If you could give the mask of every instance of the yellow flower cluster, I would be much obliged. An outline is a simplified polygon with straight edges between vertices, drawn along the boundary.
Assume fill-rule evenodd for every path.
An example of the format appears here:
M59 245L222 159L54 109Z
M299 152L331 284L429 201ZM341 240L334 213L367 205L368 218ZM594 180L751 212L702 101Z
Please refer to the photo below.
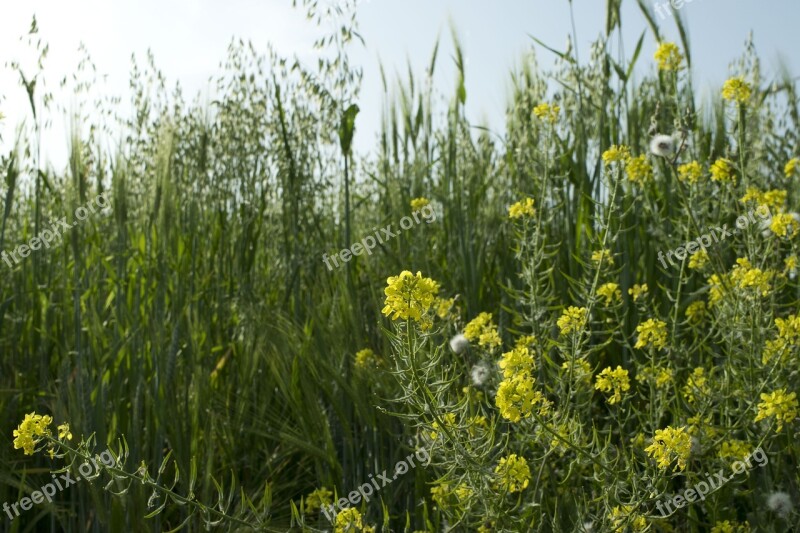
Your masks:
M364 525L361 513L355 508L345 508L337 514L335 524L334 533L375 533L375 527Z
M628 371L620 366L613 370L609 367L605 368L596 378L595 389L608 393L613 391L613 395L608 399L608 403L612 405L621 401L621 393L630 390L630 384Z
M751 528L749 522L746 521L741 524L727 520L723 521L717 521L710 531L710 533L751 533Z
M51 432L49 427L53 420L49 415L39 415L34 412L26 415L18 427L13 432L14 439L13 443L15 449L23 449L25 455L33 455L36 446L43 438L51 436Z
M781 363L789 352L789 347L797 345L800 338L800 317L795 315L791 315L785 319L781 318L775 319L775 323L778 329L778 334L777 338L766 341L762 356L762 363L766 365L774 358L778 357Z
M355 354L355 364L356 368L360 369L364 369L373 368L379 365L379 360L376 354L370 349L366 348L359 351Z
M691 255L689 261L688 266L690 269L699 270L703 269L707 264L709 260L709 256L707 250L701 249Z
M423 197L419 197L411 200L410 204L412 211L418 211L422 209L430 204L430 202L427 198Z
M421 271L414 275L409 271L402 271L399 276L389 277L387 281L385 306L382 310L383 315L390 316L392 320L402 319L406 320L410 319L421 323L425 327L430 327L430 320L425 316L430 308L439 289L439 284L431 279L422 276Z
M495 401L502 417L514 423L530 416L534 408L541 403L540 414L546 412L549 407L549 403L540 391L534 389L536 379L526 373L520 373L505 379L501 382L498 388Z
M510 492L520 492L528 486L531 475L528 464L524 457L520 457L515 454L510 454L509 456L501 458L494 472L497 477L497 484L500 489Z
M650 180L653 178L653 169L644 154L629 160L625 170L629 181L640 184Z
M706 306L705 302L701 301L695 301L688 306L686 310L685 314L688 319L690 323L695 324L702 322L705 317L706 311Z
M764 419L774 417L777 423L777 431L781 431L783 427L784 423L791 423L798 415L798 403L795 392L787 393L785 389L779 389L768 394L764 393L760 395L762 402L758 404L758 412L755 421L757 422Z
M764 192L755 187L748 187L745 194L740 200L741 203L746 204L752 202L758 205L765 205L774 210L779 211L784 208L787 197L787 191L776 189Z
M646 530L647 526L647 522L644 516L634 512L634 506L630 505L624 505L612 507L610 518L612 525L613 531L623 531L624 524L628 522L633 531L638 532Z
M728 79L723 85L722 95L725 100L734 101L740 103L746 103L750 98L752 90L749 84L748 84L742 77Z
M531 373L535 367L535 361L530 349L525 344L519 344L512 350L503 354L502 358L498 364L503 372L504 378L509 378L516 374L523 373Z
M683 393L686 400L690 403L695 403L702 397L708 395L710 391L706 374L705 369L701 367L698 367L694 369L692 374L688 377L687 382L683 389Z
M445 425L450 429L454 428L456 425L456 415L453 413L445 413L442 418ZM432 424L433 431L429 433L431 439L434 440L438 437L439 433L437 431L441 429L439 423L435 421Z
M736 184L736 177L733 173L734 169L733 164L730 160L723 158L718 158L710 168L711 179L718 182Z
M614 302L618 302L621 298L621 292L617 283L607 283L598 288L597 292L598 296L605 298L605 304L608 305Z
M686 181L692 184L696 183L703 177L703 170L700 164L696 160L688 163L683 164L678 167L678 179L682 182Z
M768 295L771 289L770 284L773 274L771 271L763 271L757 268L754 268L747 258L738 258L737 263L732 270L730 274L730 280L733 285L743 290L752 289L764 296Z
M558 105L545 103L542 103L534 107L533 112L536 117L542 120L544 120L552 124L558 120L558 116L560 112L560 108Z
M333 503L331 498L333 493L325 487L313 491L305 497L305 513L310 514L323 508Z
M471 343L477 339L479 346L493 348L501 345L502 343L496 327L492 321L492 314L483 312L465 326L464 335Z
M516 219L527 217L535 217L534 198L527 198L517 202L508 207L509 218Z
M634 348L642 348L651 345L657 348L663 348L667 342L667 332L666 323L660 320L648 319L647 321L637 326L638 338Z
M780 237L793 237L798 234L798 230L800 230L800 223L796 220L792 214L784 213L777 213L772 218L770 229L774 234Z
M671 42L663 42L665 43L660 43L654 55L654 59L658 62L658 69L664 71L679 71L682 67L683 57L677 45Z
M434 306L436 307L436 312L437 316L442 319L446 319L450 312L455 302L455 298L446 299L440 298L436 298L434 302Z
M791 158L786 164L784 168L784 173L786 178L790 178L794 176L796 172L797 168L800 163L800 159L796 158Z
M721 458L725 459L730 458L743 461L750 455L751 450L748 444L742 440L731 439L731 440L723 442L720 448L718 455Z
M644 367L637 373L636 380L641 383L644 383L648 381L654 381L656 388L663 388L671 384L674 376L674 372L672 369L664 367Z
M563 311L562 316L558 319L557 324L560 329L560 334L565 335L574 331L578 331L585 326L588 316L588 309L583 307L579 308L574 306L571 306Z
M641 296L647 293L648 289L648 284L635 284L630 288L628 290L628 294L632 296L634 302L638 300Z
M605 164L610 164L615 162L620 163L627 163L631 158L630 149L624 145L613 145L602 154L602 159Z
M691 451L691 438L685 427L679 427L675 428L668 426L667 428L656 431L652 444L645 449L648 454L656 460L659 468L666 469L671 465L673 461L678 460L676 465L679 470L684 470Z
M611 251L607 249L599 250L593 252L591 258L592 260L598 267L604 264L610 268L614 266L614 262L613 255Z

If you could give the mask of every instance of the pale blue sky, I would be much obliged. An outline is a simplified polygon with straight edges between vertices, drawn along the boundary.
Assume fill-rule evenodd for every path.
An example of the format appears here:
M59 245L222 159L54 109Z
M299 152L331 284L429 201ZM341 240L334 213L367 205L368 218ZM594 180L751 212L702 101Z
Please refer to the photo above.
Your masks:
M42 35L51 45L51 56L46 70L52 90L62 76L72 72L78 60L78 43L85 42L100 72L108 75L105 91L126 95L131 53L142 57L147 48L153 49L158 64L172 82L180 81L187 94L205 90L208 77L214 74L232 36L251 39L260 50L271 41L283 55L297 54L311 65L315 56L311 46L318 30L293 8L290 0L142 0L135 2L109 2L105 0L36 0L24 3L4 0L0 22L0 64L22 57L17 37L27 30L32 14L37 14ZM360 27L368 46L352 55L365 69L356 142L362 150L372 146L380 115L382 92L378 68L379 57L389 73L403 76L409 59L418 77L425 71L437 36L443 40L436 84L439 92L450 98L455 77L449 27L451 21L460 36L467 62L468 114L475 124L484 120L500 131L507 101L509 72L533 45L528 33L561 50L571 30L568 0L363 0L359 9ZM727 76L729 63L740 55L745 38L752 29L766 76L775 73L781 56L794 74L800 74L800 37L796 27L800 8L799 0L689 0L680 11L688 22L694 60L694 78L700 91L719 85ZM588 59L588 44L603 32L605 0L574 0L574 8L581 59ZM6 68L0 74L1 111L8 116L2 128L6 145L12 137L13 126L27 113L23 92ZM634 0L622 2L625 51L630 53L646 24ZM66 134L66 127L56 120L45 150L59 164ZM648 32L643 53L649 69L655 44ZM677 38L672 21L663 20L662 28L668 38ZM544 66L551 64L552 54L539 48L536 53ZM651 5L664 0L644 0Z

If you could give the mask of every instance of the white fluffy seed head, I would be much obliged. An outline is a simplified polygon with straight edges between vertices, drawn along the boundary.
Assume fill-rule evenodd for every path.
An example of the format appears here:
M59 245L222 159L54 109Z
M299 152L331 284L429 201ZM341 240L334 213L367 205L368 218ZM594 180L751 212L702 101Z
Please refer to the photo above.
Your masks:
M785 492L778 491L770 494L767 499L767 505L770 510L782 517L788 516L793 511L793 504L790 495Z
M655 155L663 157L670 157L674 155L675 151L675 141L672 136L660 134L652 138L650 145L650 151Z
M469 342L466 337L462 334L458 334L453 337L450 341L450 347L453 352L457 354L461 354L468 348Z
M471 374L472 381L474 386L479 387L485 383L488 378L490 373L488 368L482 364L478 364L472 367Z

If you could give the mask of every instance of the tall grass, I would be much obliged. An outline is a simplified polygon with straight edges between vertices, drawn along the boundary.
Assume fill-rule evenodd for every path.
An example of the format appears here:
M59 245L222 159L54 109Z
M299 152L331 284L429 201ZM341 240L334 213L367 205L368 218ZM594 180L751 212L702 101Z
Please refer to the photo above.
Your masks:
M321 68L313 69L269 50L264 56L248 43L233 41L216 80L213 102L188 101L179 89L171 90L152 58L132 71L131 115L110 123L99 115L81 116L73 124L67 169L45 168L40 159L40 119L3 145L0 167L5 187L0 249L28 242L49 221L68 216L95 195L110 190L112 215L94 215L65 234L64 241L4 271L0 301L0 501L13 502L47 482L60 461L14 451L11 435L24 414L35 410L69 422L75 435L95 435L98 450L125 441L131 471L144 462L154 472L168 455L182 475L174 490L187 495L191 471L197 471L196 501L216 503L218 480L243 508L242 493L260 501L273 529L330 528L323 515L300 513L300 499L323 485L345 495L419 446L425 430L395 414L414 415L402 378L390 371L397 349L381 311L386 278L404 270L420 271L441 283L442 294L457 295L455 313L431 341L443 343L480 312L493 312L507 345L520 332L544 338L556 330L551 315L587 294L596 273L588 257L609 234L622 288L645 282L658 297L651 308L667 316L708 289L705 280L659 266L657 255L697 236L684 213L691 208L702 228L729 218L738 195L712 199L710 186L683 198L666 162L656 162L657 178L642 191L625 182L614 197L599 155L613 144L628 144L636 155L647 152L651 134L683 130L693 141L686 156L704 162L746 150L746 175L764 189L785 186L772 172L800 151L796 86L787 74L774 80L762 78L754 50L749 46L737 68L758 91L746 120L735 129L720 100L697 102L689 77L679 83L643 67L661 33L644 1L638 2L651 26L628 58L613 44L621 29L620 0L609 1L606 29L587 59L562 50L554 72L544 72L531 55L514 71L505 132L493 134L467 121L462 53L455 42L458 75L448 109L436 109L431 79L440 60L437 47L425 72L397 83L395 99L387 97L374 155L362 159L351 154L361 72L348 61L348 51L359 39L353 12L343 8L324 16L310 1L304 4L322 25L333 18L343 24L320 41ZM204 522L186 506L172 505L148 519L150 491L136 484L114 496L99 483L83 482L4 526L9 531L126 531L199 530ZM431 500L430 486L448 470L443 464L400 477L365 510L368 522L405 530L441 530L448 517ZM344 269L328 271L321 258L408 214L410 200L428 197L442 216L380 245L373 255L354 258ZM542 219L529 257L507 218L507 206L526 194L535 198ZM601 362L617 365L646 310L625 314L619 330L591 338ZM564 531L577 527L569 512L591 506L545 499L535 522L504 526L515 530ZM563 112L554 129L532 119L531 109L543 101L558 102ZM354 353L370 347L384 359L383 369L366 374L354 365ZM798 285L793 281L774 299L777 311L797 309ZM798 448L787 435L783 450L770 457L774 464L795 468ZM702 531L710 518L691 514L676 521L679 530ZM50 100L25 79L34 117ZM797 501L797 475L792 472L780 480ZM691 344L693 363L717 348ZM585 401L583 415L612 416ZM736 256L732 248L720 250L726 271ZM455 378L459 388L469 385L468 365ZM536 268L522 276L518 251ZM714 328L716 343L732 348L723 330ZM798 206L796 180L787 204ZM550 487L555 495L558 471L550 470ZM637 84L633 72L651 71ZM387 96L393 84L383 77Z

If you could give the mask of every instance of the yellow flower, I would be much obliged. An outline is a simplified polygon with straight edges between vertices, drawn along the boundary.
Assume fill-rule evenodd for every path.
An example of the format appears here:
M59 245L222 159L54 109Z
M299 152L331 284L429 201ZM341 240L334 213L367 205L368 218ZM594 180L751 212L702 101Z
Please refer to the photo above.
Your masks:
M558 120L558 116L560 111L560 106L553 104L541 103L534 108L533 112L536 117L542 120L546 120L552 124Z
M712 306L722 300L725 294L724 282L729 281L729 275L725 274L721 276L715 274L708 278L709 288L709 305Z
M454 428L456 425L456 415L453 413L445 413L442 418L446 426L450 429ZM438 423L434 421L432 424L433 431L430 432L430 438L435 441L439 434L437 430L441 429Z
M798 265L798 259L797 255L793 254L789 256L784 260L785 269L784 270L784 274L788 274L795 273L795 275Z
M561 334L565 335L571 332L579 330L585 326L588 316L588 309L583 307L579 308L574 306L571 306L564 310L561 317L558 319L557 324L560 329Z
M509 218L513 219L517 219L525 217L535 217L534 198L527 198L517 202L508 208Z
M688 267L691 269L700 270L705 267L709 260L709 255L705 249L701 249L691 255L689 261Z
M638 300L642 295L647 293L648 289L648 284L634 284L633 287L629 288L628 293L633 298L634 302Z
M762 193L758 188L754 187L749 187L746 189L746 193L739 201L743 204L747 204L748 202L752 202L760 204L762 199Z
M762 401L758 406L758 412L754 422L773 417L777 420L777 431L781 431L784 423L791 423L798 415L798 403L795 392L787 394L785 389L779 389L769 394L763 393L760 396Z
M724 99L741 103L746 103L749 99L751 95L751 88L749 84L743 80L740 76L739 78L733 78L729 79L723 84L722 95Z
M434 306L436 307L436 312L437 316L442 319L446 319L450 312L454 304L455 300L454 298L446 299L436 298L434 302Z
M629 505L625 505L621 506L616 506L612 509L610 518L612 523L613 531L621 531L625 523L630 519L629 523L632 529L637 532L644 531L647 527L647 523L646 519L643 515L633 512L635 506Z
M512 422L518 422L522 419L530 416L534 407L539 403L543 403L544 397L540 391L534 391L535 379L527 374L517 374L502 381L498 388L495 401L502 417Z
M663 388L669 385L673 381L674 371L665 367L654 367L656 368L645 367L636 375L636 380L641 383L651 380L655 382L656 388Z
M773 233L781 237L794 237L798 232L800 225L793 215L786 213L777 213L772 218L770 229Z
M663 348L667 342L667 334L666 323L660 320L648 319L647 321L637 326L638 338L634 348L642 348L651 345L657 348Z
M654 59L658 62L658 69L664 71L679 71L682 67L683 57L677 45L671 42L660 43L654 55Z
M499 478L497 481L500 488L511 493L516 492L520 492L528 486L531 474L528 464L524 457L518 457L516 453L508 456L501 458L498 465L495 469L495 475Z
M59 440L72 440L73 436L70 430L69 423L65 423L58 426L57 425L58 437Z
M500 338L496 327L492 321L492 314L483 312L465 326L464 335L470 342L477 340L480 346L487 346L491 348L499 346L503 343Z
M676 428L669 426L667 428L656 431L652 444L644 450L657 461L658 467L664 469L668 468L673 461L677 460L677 469L684 470L686 466L686 462L690 456L691 444L691 437L687 432L685 426Z
M771 289L770 284L773 274L772 272L754 268L747 258L738 258L735 265L730 274L730 280L733 285L743 290L754 289L763 296L767 296Z
M516 347L512 350L503 354L501 361L498 364L503 372L504 378L510 378L517 374L531 374L535 366L535 362L532 354L529 348L523 345Z
M418 211L429 205L431 203L427 198L421 197L411 200L410 204L412 211Z
M784 361L785 356L789 353L787 341L780 337L773 340L767 340L762 354L762 364L767 365L773 358L778 357L780 362Z
M775 323L779 331L779 337L786 340L794 346L797 342L799 336L800 338L800 316L796 315L789 315L786 319L778 318L775 319Z
M787 191L785 190L774 189L763 193L759 203L763 205L766 205L775 211L781 211L785 205L787 197Z
M311 492L305 499L305 513L310 514L318 510L331 504L332 503L331 496L334 494L324 486Z
M688 378L683 390L684 396L689 403L695 403L700 397L708 395L710 390L707 381L707 377L705 373L705 369L701 367L696 367Z
M796 158L791 158L787 163L784 168L784 173L786 178L791 178L795 173L797 168L800 163L800 159Z
M614 262L613 255L611 251L607 249L602 250L594 251L591 257L592 260L598 267L605 263L609 267L613 267L615 263Z
M602 159L604 163L609 164L616 162L627 163L631 157L629 148L624 145L613 145L602 154Z
M484 431L489 430L488 421L485 416L479 415L474 415L469 418L467 423L468 427L468 431L471 437L474 437Z
M703 177L703 171L701 166L696 160L688 163L680 165L678 168L678 178L680 182L687 181L693 184L698 182Z
M605 298L605 304L608 305L613 302L619 301L621 298L621 292L617 283L606 283L600 287L597 291L598 296Z
M402 319L406 320L411 319L418 322L425 322L423 317L429 310L439 289L439 284L431 279L422 277L421 272L417 272L416 276L409 271L403 271L399 276L389 277L387 281L385 306L381 312L387 316L392 315L392 320Z
M723 158L718 158L710 168L711 176L711 180L719 182L729 182L735 185L736 181L736 177L733 173L734 169L733 164L730 160Z
M706 310L706 304L702 301L695 301L688 306L686 310L685 314L688 319L690 323L695 324L701 323L705 316Z
M562 368L568 376L570 371L571 371L575 380L590 383L591 379L592 369L588 361L581 359L574 359L562 362Z
M377 367L379 364L379 360L375 353L371 349L367 348L361 350L355 354L355 364L356 368L361 369L365 369Z
M626 173L629 181L636 183L642 183L651 180L653 177L653 169L645 155L640 155L640 156L630 159L626 167Z
M613 405L621 400L621 392L629 391L630 385L628 371L619 366L613 371L610 366L606 368L596 377L595 389L608 393L613 390L613 395L608 399L608 403Z
M750 533L751 529L749 522L746 521L741 524L727 520L723 521L717 521L709 533Z
M48 426L52 423L52 418L48 415L39 415L34 412L25 415L24 419L17 428L13 432L15 449L23 449L25 455L33 455L36 445L45 437L52 436Z
M718 455L721 459L731 458L743 461L750 455L751 450L747 443L741 440L731 439L731 440L723 442L720 448Z
M457 499L462 502L469 500L472 497L473 493L472 489L465 484L461 482L454 491L454 493Z
M370 526L364 526L361 513L355 508L347 508L339 512L336 517L334 533L374 533L374 527Z

